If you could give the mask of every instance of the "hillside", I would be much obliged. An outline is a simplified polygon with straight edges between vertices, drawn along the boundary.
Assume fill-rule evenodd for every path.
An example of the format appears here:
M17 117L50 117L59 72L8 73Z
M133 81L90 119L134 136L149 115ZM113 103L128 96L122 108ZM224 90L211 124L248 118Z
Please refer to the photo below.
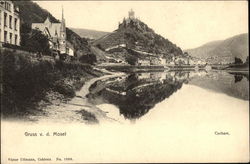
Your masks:
M47 17L49 16L51 21L55 23L61 22L58 20L51 14L46 10L41 8L38 4L29 0L26 1L13 1L15 5L19 6L20 12L21 25L20 29L21 33L21 38L25 38L25 35L31 31L31 24L33 23L37 23L44 22ZM92 54L90 50L90 48L86 39L81 37L77 34L71 30L67 28L67 41L71 43L75 49L75 53L77 57L81 57L83 55L87 56L91 56ZM22 39L21 41L21 46L22 44ZM67 19L66 22L67 24Z
M157 34L143 22L137 19L132 19L128 18L123 20L123 21L119 26L117 30L98 39L92 44L104 51L109 51L109 53L115 54L119 56L126 54L135 55L131 54L129 50L132 50L137 52L141 52L145 54L152 54L158 56L163 55L164 58L168 58L170 59L174 56L183 55L182 50L174 44L168 40ZM113 50L117 47L117 51ZM123 46L123 48L119 47Z
M58 20L50 14L47 10L43 9L37 4L33 2L29 1L31 0L28 0L24 1L13 1L14 4L18 6L19 6L20 12L21 23L23 24L24 23L28 24L30 27L32 23L37 22L42 22L49 16L51 21L56 23L61 22Z
M248 46L248 34L242 34L231 37L225 40L211 42L203 45L200 47L193 49L186 50L189 54L189 55L193 57L206 59L211 63L220 63L218 62L232 63L235 61L235 57L241 59L243 63L244 62L245 62L248 56L249 51Z
M77 28L70 28L70 29L81 37L84 38L94 39L98 39L105 35L109 34L109 32L100 31L87 29Z
M90 47L87 41L87 39L83 38L82 38L70 29L68 28L66 28L67 39L73 46L75 50L76 54L76 55L79 59L82 56L91 56L93 55L90 49Z

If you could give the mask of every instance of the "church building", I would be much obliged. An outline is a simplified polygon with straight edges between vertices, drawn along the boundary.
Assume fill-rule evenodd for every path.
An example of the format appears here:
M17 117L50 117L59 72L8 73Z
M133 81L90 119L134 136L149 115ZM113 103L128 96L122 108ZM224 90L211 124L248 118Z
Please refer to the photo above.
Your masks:
M42 31L43 34L49 39L50 47L53 50L59 51L62 54L67 54L71 56L74 56L74 51L72 47L68 41L67 43L66 32L66 24L65 22L63 10L62 11L62 18L61 23L55 23L51 22L50 18L48 16L47 19L42 23L32 23L32 29L34 29Z

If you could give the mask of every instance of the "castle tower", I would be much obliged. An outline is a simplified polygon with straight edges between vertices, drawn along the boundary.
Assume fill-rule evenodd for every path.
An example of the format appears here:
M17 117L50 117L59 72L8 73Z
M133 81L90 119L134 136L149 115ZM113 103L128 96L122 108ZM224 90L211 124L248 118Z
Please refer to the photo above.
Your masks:
M63 8L62 6L62 17L60 31L60 52L62 53L66 53L66 25L64 17L64 13Z
M131 9L128 14L129 14L129 19L135 19L135 14L133 10L134 9Z

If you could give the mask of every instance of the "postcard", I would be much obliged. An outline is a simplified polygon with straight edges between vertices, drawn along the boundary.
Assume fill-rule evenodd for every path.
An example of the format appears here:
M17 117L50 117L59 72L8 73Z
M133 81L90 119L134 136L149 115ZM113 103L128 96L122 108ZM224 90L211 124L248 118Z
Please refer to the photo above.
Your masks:
M238 162L249 162L249 62L248 31L248 1L242 1L52 1L34 1L30 0L20 1L0 0L1 104L1 163L8 164L25 163L25 164L43 163L179 163Z

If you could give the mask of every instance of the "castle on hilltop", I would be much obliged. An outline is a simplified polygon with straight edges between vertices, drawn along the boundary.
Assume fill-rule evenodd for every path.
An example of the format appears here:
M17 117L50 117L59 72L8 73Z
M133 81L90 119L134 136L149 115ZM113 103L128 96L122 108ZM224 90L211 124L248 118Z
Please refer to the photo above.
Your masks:
M125 18L124 16L123 21L121 24L119 21L119 27L123 24L127 25L128 24L132 21L136 23L137 23L139 19L135 17L135 12L133 10L132 8L128 13L128 18Z
M148 26L144 23L137 17L135 17L135 13L132 8L128 13L128 17L126 18L124 17L122 22L120 23L119 21L119 27L118 25L119 30L120 28L122 29L126 28L130 27L128 28L133 28L137 31L143 32L144 31L152 31L152 29L148 28Z
M63 8L62 11L62 18L61 23L52 23L48 15L47 19L42 23L32 23L32 29L40 30L45 36L49 39L50 47L52 50L58 51L62 54L67 54L71 56L75 55L74 54L73 47L67 42L66 33L66 24L65 22Z

